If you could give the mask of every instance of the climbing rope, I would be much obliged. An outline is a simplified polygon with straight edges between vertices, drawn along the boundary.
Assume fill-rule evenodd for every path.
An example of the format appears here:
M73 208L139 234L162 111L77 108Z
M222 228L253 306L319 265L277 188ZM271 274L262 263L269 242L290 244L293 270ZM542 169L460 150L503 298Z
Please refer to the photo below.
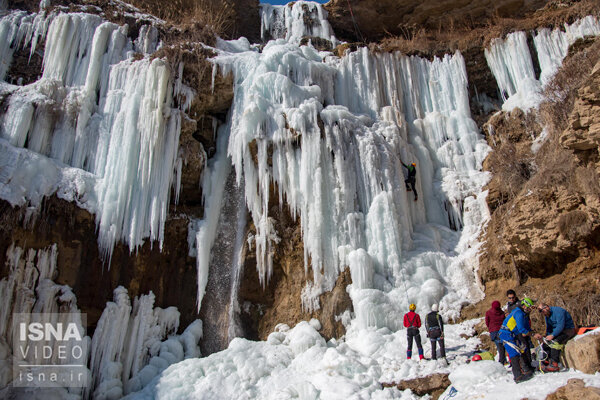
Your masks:
M350 2L350 0L347 0L347 2L350 12L355 32L356 35L359 40L364 43L365 42L364 38L361 33L357 23L356 22L353 12Z

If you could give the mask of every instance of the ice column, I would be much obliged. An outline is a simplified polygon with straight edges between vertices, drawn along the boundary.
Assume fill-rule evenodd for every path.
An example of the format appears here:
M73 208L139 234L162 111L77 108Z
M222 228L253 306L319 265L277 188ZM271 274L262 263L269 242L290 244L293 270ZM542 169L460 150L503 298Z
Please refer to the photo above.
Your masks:
M542 85L546 85L558 70L567 54L569 46L578 39L589 35L596 36L600 34L600 22L595 16L588 16L571 24L564 24L565 32L558 28L551 30L544 28L538 31L537 35L534 35L534 41L541 70L540 80Z
M535 76L533 64L527 43L527 36L525 32L515 32L510 34L504 39L497 39L493 40L489 48L485 50L485 56L489 66L497 81L501 96L504 101L503 109L511 109L518 106L523 109L528 109L537 105L541 100L541 87Z
M142 244L143 238L149 237L151 241L159 240L161 249L164 236L164 225L167 215L170 192L177 155L180 129L180 111L171 108L172 90L169 68L165 61L158 59L151 61L146 59L136 62L122 62L112 68L107 96L101 112L106 116L99 127L99 141L95 171L101 178L96 188L99 208L96 219L99 229L99 245L110 257L114 243L118 240L125 240L132 249Z
M108 302L101 316L92 340L91 347L90 369L94 378L89 390L93 397L100 397L108 399L118 399L129 392L139 390L160 372L171 364L182 360L186 357L199 356L198 341L202 335L202 324L199 320L193 323L179 336L172 336L178 330L180 314L174 306L167 309L154 308L155 297L152 292L135 299L132 307L126 288L119 287L114 290L114 302ZM168 340L162 342L167 336L171 336Z

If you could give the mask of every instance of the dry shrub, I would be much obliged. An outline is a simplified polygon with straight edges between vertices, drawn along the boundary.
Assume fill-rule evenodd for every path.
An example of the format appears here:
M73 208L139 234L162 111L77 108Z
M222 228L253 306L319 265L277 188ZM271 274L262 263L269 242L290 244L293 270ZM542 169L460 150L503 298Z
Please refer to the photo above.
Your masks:
M492 173L495 180L501 183L502 190L504 195L501 202L502 204L514 198L521 190L523 186L531 176L531 166L527 159L519 155L515 145L510 142L504 142L491 153L486 161L486 165Z
M591 233L591 225L587 213L581 210L574 210L562 214L559 218L558 225L559 232L568 240L575 241L587 236Z
M174 0L166 2L162 0L128 0L128 2L144 11L175 24L192 25L198 24L209 29L217 35L222 35L229 31L233 25L235 17L235 13L232 1L202 0Z

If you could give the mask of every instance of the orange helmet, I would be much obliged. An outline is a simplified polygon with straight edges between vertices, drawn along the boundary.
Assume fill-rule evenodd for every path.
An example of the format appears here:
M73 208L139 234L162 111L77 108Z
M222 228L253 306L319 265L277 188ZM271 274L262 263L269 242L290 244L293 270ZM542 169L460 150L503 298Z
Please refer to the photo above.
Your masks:
M411 165L414 167L415 165L416 167L416 163L414 161Z

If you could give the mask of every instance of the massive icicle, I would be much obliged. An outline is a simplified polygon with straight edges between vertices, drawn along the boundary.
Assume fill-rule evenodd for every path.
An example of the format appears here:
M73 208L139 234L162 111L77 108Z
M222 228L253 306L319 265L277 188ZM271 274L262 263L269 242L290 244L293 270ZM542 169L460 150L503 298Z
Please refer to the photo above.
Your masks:
M144 237L162 244L171 186L176 165L180 125L179 111L173 108L173 99L177 90L184 90L181 84L174 85L169 66L160 59L132 61L133 49L152 52L158 46L156 28L144 25L134 45L127 35L127 27L103 21L99 16L81 13L30 16L14 13L4 17L0 23L0 37L12 44L10 49L0 48L4 56L20 43L31 43L33 52L37 40L44 37L48 23L42 79L22 88L0 83L0 91L7 96L8 109L0 118L0 137L7 142L1 145L8 151L1 156L11 177L0 181L0 195L14 205L29 202L37 205L42 197L57 192L68 192L62 198L77 199L78 204L95 213L99 232L99 246L108 259L117 240L124 240L132 250L143 243ZM47 164L53 172L42 184L36 180L19 184L16 163L26 158L31 175ZM50 159L11 149L9 145L26 148ZM77 176L79 184L74 185L62 179L65 175Z

